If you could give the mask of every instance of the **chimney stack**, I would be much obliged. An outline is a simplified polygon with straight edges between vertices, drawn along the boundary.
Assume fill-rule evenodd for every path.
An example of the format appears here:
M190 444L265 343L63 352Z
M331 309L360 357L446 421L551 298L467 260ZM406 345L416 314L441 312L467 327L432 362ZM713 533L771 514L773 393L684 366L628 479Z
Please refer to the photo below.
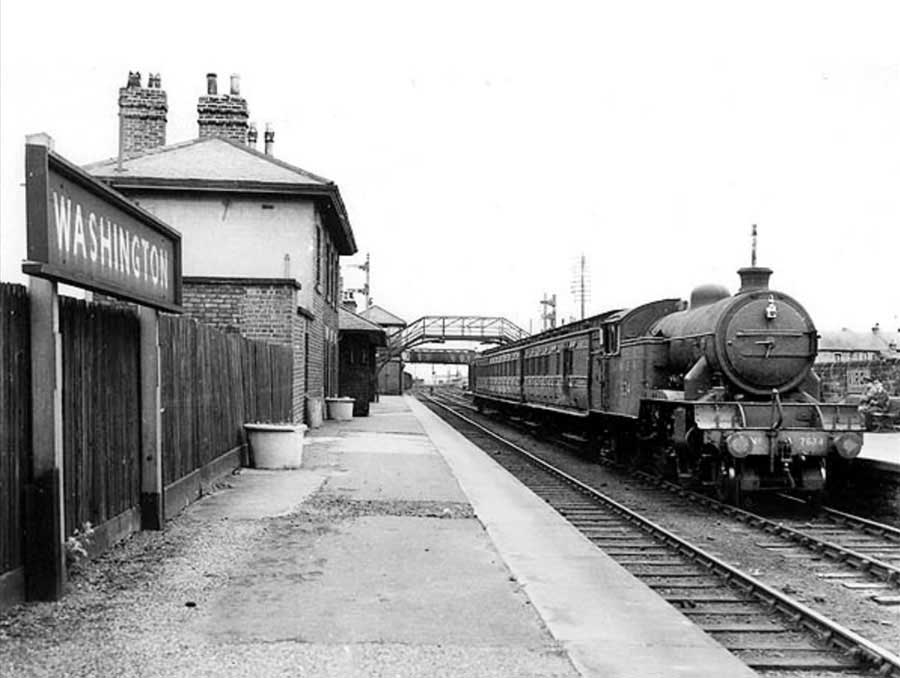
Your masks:
M215 73L209 73L207 77L207 95L199 97L197 106L199 133L200 138L218 137L244 144L248 142L248 108L246 99L239 95L239 76L231 75L231 81L230 94L218 94L217 77Z
M255 122L250 122L247 137L247 142L250 147L255 149L257 144L258 138L258 132Z
M142 87L140 72L129 72L127 85L119 90L119 112L120 120L119 153L121 158L132 157L166 144L167 102L167 95L161 88L161 79L159 74L149 74L146 88Z
M273 146L274 148L274 131L272 127L271 123L266 123L266 126L264 134L264 151L266 155L273 155L274 153Z

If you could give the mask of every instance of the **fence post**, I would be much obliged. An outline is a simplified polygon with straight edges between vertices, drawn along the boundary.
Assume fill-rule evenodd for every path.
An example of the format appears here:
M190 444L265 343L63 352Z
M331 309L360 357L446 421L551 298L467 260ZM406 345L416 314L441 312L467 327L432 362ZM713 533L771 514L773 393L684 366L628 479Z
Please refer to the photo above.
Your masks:
M157 310L143 305L139 309L140 335L140 384L141 406L141 530L162 530L164 523L164 512L161 439L161 415L159 315Z
M65 514L63 477L62 364L62 350L57 283L30 276L29 289L31 346L32 414L32 482L26 486L24 558L27 600L57 600L63 596L66 579L65 543Z

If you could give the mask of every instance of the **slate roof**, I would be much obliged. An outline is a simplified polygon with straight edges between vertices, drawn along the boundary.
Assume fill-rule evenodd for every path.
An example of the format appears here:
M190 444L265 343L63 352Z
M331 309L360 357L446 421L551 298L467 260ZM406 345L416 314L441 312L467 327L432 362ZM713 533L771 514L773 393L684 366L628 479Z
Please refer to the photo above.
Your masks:
M373 305L359 314L364 318L381 326L399 326L406 327L407 323L401 318L389 312L378 305Z
M339 330L342 332L360 332L371 333L375 344L381 346L386 346L386 334L383 328L376 324L340 306L339 311Z
M357 250L348 216L338 188L334 182L239 143L215 136L160 147L124 160L120 171L117 157L85 165L84 170L126 194L129 190L198 191L234 192L248 194L273 194L311 198L320 205L326 225L332 233L341 255L354 254Z
M857 332L845 328L839 331L821 331L818 345L819 351L859 351L889 353L893 351L900 351L900 332L877 331Z
M218 137L209 137L160 147L123 161L122 171L117 170L118 159L114 158L86 165L83 169L96 176L118 178L133 176L145 178L186 179L275 182L302 185L327 185L333 182L260 152L250 147Z

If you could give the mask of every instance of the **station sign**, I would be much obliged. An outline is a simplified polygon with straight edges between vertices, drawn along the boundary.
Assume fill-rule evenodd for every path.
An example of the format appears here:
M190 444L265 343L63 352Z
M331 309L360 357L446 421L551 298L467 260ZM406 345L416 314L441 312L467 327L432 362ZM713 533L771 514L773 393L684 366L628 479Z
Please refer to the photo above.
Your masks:
M42 144L28 143L26 147L26 198L28 259L22 266L24 273L85 288L121 299L179 314L182 298L181 243L180 233Z

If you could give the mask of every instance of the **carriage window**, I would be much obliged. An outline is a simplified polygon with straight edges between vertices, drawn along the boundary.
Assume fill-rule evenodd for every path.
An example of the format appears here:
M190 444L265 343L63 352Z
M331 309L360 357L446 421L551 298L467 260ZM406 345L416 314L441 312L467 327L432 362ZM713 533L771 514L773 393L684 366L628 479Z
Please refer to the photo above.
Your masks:
M603 327L603 337L604 353L611 354L617 353L619 348L618 343L618 326L610 324Z

